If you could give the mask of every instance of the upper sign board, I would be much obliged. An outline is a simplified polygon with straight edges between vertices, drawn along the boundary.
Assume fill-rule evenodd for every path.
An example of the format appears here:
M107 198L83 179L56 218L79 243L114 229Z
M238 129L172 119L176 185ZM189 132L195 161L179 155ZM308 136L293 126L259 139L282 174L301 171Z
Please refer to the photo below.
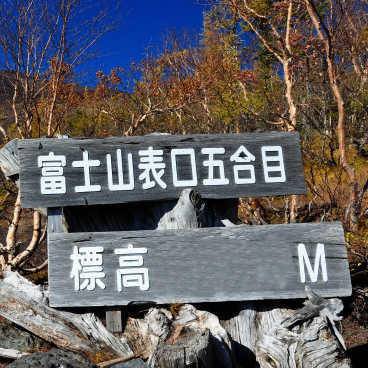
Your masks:
M343 229L340 223L295 224L253 226L243 226L182 230L67 233L50 233L48 244L50 305L55 307L124 305L131 302L182 303L297 298L305 298L305 285L310 285L313 290L326 297L351 295L351 284Z
M216 135L188 135L176 136L166 135L120 138L94 139L42 139L20 140L18 144L19 159L21 166L20 176L21 202L23 207L56 207L173 199L179 196L183 188L196 188L204 198L228 198L291 194L305 194L305 185L298 133L271 132L263 133Z

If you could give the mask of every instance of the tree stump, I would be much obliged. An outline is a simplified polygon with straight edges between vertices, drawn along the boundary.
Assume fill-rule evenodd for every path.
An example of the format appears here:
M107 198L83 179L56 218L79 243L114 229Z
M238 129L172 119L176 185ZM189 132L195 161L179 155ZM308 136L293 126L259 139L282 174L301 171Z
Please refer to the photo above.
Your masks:
M179 367L202 368L220 367L216 364L215 357L215 350L213 346L213 339L208 329L199 334L197 331L184 328L182 331L176 341L172 344L164 343L158 349L155 355L154 368L174 368Z

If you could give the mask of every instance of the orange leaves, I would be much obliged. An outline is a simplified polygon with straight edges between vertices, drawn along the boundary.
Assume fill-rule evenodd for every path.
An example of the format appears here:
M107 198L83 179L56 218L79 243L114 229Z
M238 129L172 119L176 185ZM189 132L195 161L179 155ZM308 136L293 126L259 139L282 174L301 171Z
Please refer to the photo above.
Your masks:
M289 5L289 2L287 1L282 1L274 3L272 5L273 8L278 9L282 8L287 9Z
M305 37L301 34L300 34L298 30L294 30L296 31L291 32L289 37L290 41L290 42L294 47L299 45L303 42L304 44L305 40Z
M94 92L94 96L97 100L100 99L111 96L111 91L117 90L122 82L122 79L120 75L120 68L115 68L111 70L110 75L106 75L100 70L95 73L98 80L97 86Z
M236 79L246 84L255 84L259 85L261 82L254 73L254 72L248 69L240 71L234 75Z

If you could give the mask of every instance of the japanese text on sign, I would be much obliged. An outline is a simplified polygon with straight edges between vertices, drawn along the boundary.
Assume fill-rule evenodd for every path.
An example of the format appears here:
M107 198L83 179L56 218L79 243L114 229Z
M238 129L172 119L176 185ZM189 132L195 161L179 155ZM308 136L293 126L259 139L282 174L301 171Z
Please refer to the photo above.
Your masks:
M103 265L103 258L104 248L100 246L81 247L73 246L73 252L70 257L72 264L70 278L74 279L74 290L79 291L84 290L91 291L97 288L102 289L106 287L104 280L106 276ZM121 292L126 288L137 288L142 291L148 291L150 286L148 267L144 267L144 262L143 255L149 253L146 247L136 248L130 242L126 247L114 249L114 255L118 255L117 259L119 267L115 269L116 291ZM306 283L307 279L306 274L306 269L310 282L315 283L319 280L319 268L322 272L322 281L327 283L328 279L324 244L320 243L317 244L314 259L314 263L313 268L304 243L299 243L297 248L300 280L301 283Z
M132 191L139 185L144 191L156 187L166 189L169 182L175 187L196 187L199 183L197 171L198 157L196 157L194 148L179 148L170 150L170 163L165 163L163 150L150 147L138 151L139 160L136 169L133 164L132 153L127 152L124 156L120 148L115 151L116 155L106 154L106 174L109 191ZM256 156L248 150L245 146L241 145L230 157L229 162L225 162L222 158L225 153L225 147L202 148L200 154L202 159L201 164L207 171L206 177L202 178L201 184L207 186L224 186L229 184L230 180L237 185L250 184L256 184L255 170ZM80 185L74 185L74 192L80 193L101 191L101 185L93 182L90 169L102 165L101 161L90 157L88 150L83 150L81 159L67 163L66 155L55 155L53 151L46 155L38 156L38 167L42 169L40 183L41 194L66 194L66 179L63 175L63 167L70 166L76 170L82 170L83 176ZM281 146L261 146L261 156L263 171L263 178L265 183L285 183L286 179L283 151ZM180 156L188 161L190 169L190 178L179 178L178 169L178 160ZM233 165L232 177L226 177L224 167L229 164ZM134 169L139 171L138 179L139 183L135 183ZM171 165L172 177L167 174L168 165ZM113 163L117 169L114 176Z
M72 261L72 268L70 274L70 278L74 279L74 291L86 290L91 291L97 288L104 289L106 288L104 281L106 275L103 268L103 256L104 248L100 246L84 247L73 246L73 254L69 257ZM136 287L143 291L149 290L149 281L148 268L142 267L144 263L142 254L147 254L147 248L134 248L133 244L128 244L127 248L116 248L113 253L119 255L118 259L120 268L116 270L116 280L117 291L121 292L125 288L132 288Z

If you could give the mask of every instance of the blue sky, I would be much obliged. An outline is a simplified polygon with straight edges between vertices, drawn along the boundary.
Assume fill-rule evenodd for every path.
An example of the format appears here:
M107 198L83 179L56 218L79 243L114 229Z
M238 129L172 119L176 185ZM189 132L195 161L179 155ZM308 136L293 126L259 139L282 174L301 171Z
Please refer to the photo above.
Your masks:
M202 28L202 14L205 7L198 4L198 0L122 0L120 12L120 23L117 30L109 33L97 44L98 58L80 67L83 70L89 69L92 73L87 73L93 78L93 71L100 70L107 72L113 68L119 66L125 68L129 66L132 61L136 62L140 60L144 57L147 47L152 47L152 51L156 52L162 47L164 36L168 30L174 30L179 34L186 30L193 33L199 33Z

